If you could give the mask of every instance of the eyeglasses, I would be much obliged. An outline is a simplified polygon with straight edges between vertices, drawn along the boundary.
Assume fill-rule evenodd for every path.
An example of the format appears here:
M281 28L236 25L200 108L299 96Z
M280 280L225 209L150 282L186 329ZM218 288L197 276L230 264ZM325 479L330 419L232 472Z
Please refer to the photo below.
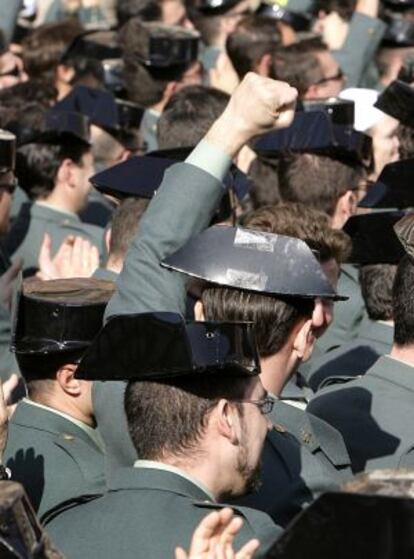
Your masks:
M328 77L320 79L320 80L314 83L314 85L320 85L326 83L330 81L335 81L344 80L344 74L340 68L337 73L333 76Z
M275 404L277 400L273 397L268 395L264 398L259 400L236 400L237 402L242 403L247 403L252 404L257 406L262 415L266 415L271 413Z

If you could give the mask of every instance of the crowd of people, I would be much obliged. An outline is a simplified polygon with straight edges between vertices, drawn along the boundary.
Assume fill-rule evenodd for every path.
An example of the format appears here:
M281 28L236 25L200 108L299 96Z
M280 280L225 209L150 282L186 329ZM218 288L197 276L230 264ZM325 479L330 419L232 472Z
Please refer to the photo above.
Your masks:
M36 558L277 559L336 557L407 559L414 553L412 485L414 456L414 202L414 0L134 0L6 0L0 6L0 385L0 557Z

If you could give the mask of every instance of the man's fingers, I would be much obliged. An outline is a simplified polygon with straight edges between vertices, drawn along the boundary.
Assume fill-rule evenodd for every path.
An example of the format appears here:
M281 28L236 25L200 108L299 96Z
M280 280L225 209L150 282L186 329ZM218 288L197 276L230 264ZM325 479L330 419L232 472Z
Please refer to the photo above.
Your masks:
M220 537L220 542L227 545L231 545L235 537L239 532L243 524L243 520L239 517L234 517L228 522L223 531Z
M252 559L259 548L260 544L259 540L255 539L252 539L243 546L236 554L235 559Z
M179 547L176 547L175 552L175 559L188 559L188 555L183 548Z

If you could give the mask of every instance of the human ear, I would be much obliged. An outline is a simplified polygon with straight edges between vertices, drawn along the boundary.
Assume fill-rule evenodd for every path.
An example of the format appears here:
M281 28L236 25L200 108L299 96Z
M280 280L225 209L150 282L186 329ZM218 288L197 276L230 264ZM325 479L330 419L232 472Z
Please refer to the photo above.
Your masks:
M65 364L57 371L56 379L60 387L64 392L73 396L79 396L81 393L81 382L74 376L77 369L77 364Z
M203 305L201 301L199 300L196 301L194 308L194 316L196 321L205 321L205 318Z
M215 412L216 416L217 427L218 433L232 444L237 445L240 439L239 426L239 422L236 409L228 400L221 399L217 405Z

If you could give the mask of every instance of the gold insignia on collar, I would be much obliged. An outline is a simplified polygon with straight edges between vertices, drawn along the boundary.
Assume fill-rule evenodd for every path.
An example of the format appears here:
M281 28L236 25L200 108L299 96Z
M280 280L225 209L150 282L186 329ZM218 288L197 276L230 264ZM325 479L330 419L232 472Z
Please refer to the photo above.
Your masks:
M287 431L287 429L281 425L275 423L273 426L276 431L282 433L288 432Z
M65 440L70 441L75 440L75 436L65 433L62 435Z
M302 430L301 433L302 437L302 441L306 444L309 444L312 440L312 434L308 432L306 432Z

